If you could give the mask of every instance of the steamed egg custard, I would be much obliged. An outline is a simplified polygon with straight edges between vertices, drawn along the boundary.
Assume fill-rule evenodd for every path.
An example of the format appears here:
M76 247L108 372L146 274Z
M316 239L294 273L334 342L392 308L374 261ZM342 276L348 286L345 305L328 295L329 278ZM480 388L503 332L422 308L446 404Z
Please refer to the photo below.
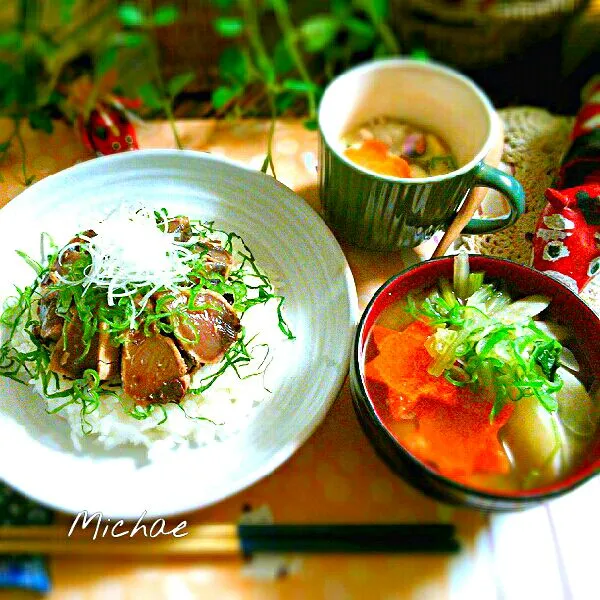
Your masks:
M4 340L0 348L0 374L35 387L48 403L48 412L62 416L69 422L76 447L86 435L97 438L106 448L127 443L168 447L190 442L205 443L239 430L257 405L270 395L263 378L278 345L294 337L282 314L283 297L276 294L268 276L259 268L250 249L239 236L183 215L171 216L165 211L122 205L89 229L78 233L60 249L52 245L41 264L23 255L36 274L35 281L7 300L1 319Z
M403 178L425 178L449 173L457 169L457 163L448 145L440 136L396 118L380 116L372 119L352 129L342 137L342 144L345 149L344 154L349 160L362 167L381 175Z

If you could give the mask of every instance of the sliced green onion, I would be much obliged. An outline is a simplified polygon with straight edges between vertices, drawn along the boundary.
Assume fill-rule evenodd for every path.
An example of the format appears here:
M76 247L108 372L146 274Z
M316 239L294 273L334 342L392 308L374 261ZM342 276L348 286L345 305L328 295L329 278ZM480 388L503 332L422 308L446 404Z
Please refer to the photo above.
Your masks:
M468 253L462 248L454 258L453 285L455 294L459 299L464 300L468 297L469 279L469 271L470 273Z
M470 298L476 291L480 289L483 284L485 274L482 272L476 272L474 273L470 273L468 280L468 290L467 294Z
M449 282L446 278L440 278L439 285L441 295L444 300L450 309L451 308L458 304L456 296Z
M542 328L538 328L532 318L544 310L550 301L546 296L535 295L513 302L506 290L498 290L492 283L484 283L484 273L469 273L468 254L461 252L454 259L453 291L446 280L440 279L439 286L418 307L412 299L411 311L435 328L435 333L425 342L425 347L433 359L428 369L430 375L443 376L455 386L470 385L485 398L493 402L490 418L494 419L508 402L515 402L525 397L535 397L545 409L551 412L557 409L556 393L564 384L556 372L564 349L562 345Z

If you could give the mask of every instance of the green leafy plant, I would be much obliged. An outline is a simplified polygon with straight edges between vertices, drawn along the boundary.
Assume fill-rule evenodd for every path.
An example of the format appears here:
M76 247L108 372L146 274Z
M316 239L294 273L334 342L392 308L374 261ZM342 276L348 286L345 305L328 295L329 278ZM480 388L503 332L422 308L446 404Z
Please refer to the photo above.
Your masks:
M179 10L173 5L168 4L159 6L153 12L149 0L144 0L137 4L130 2L122 3L117 9L117 15L124 30L112 38L102 52L97 63L117 70L120 76L118 79L125 94L140 98L149 109L166 115L170 123L174 138L178 147L183 148L177 131L173 114L173 105L175 98L196 76L192 71L179 74L166 81L161 73L159 51L155 35L156 29L174 24L179 19Z
M181 147L173 115L174 99L194 78L193 72L184 72L166 80L162 73L160 52L156 37L157 29L171 25L180 18L178 7L166 1L157 5L149 0L52 0L52 11L47 10L51 0L9 0L15 5L15 21L0 29L0 115L11 118L13 126L7 137L0 140L0 165L14 147L21 152L23 181L28 184L35 178L26 171L26 150L21 134L22 123L27 121L32 128L52 133L52 119L62 117L72 121L80 115L85 119L108 92L143 101L142 116L167 116L176 142ZM212 94L212 106L218 116L272 116L266 155L262 170L275 172L272 155L273 139L277 118L285 114L306 115L306 127L315 128L317 105L324 86L333 76L357 61L400 52L400 48L388 24L388 0L331 0L325 12L300 15L303 3L284 0L209 0L219 9L214 24L216 32L231 42L219 58L218 69L220 82ZM83 106L74 106L69 96L69 85L84 75L89 78L90 88Z
M91 81L91 91L83 107L76 107L87 117L103 93L116 91L130 98L141 98L149 114L164 114L169 118L177 145L182 146L174 123L172 107L174 99L195 76L191 73L182 73L165 82L161 72L159 52L155 36L155 29L173 24L180 17L177 8L170 4L162 4L153 9L148 0L137 2L122 2L115 0L52 0L52 10L47 10L51 3L44 0L13 0L15 20L0 29L0 116L8 117L13 125L8 137L0 142L0 165L15 143L21 151L23 181L28 186L35 177L26 171L26 150L21 133L22 122L27 121L32 128L52 133L52 118L63 117L72 120L76 117L76 108L69 103L68 85L83 75L88 75Z
M16 7L16 19L11 28L0 30L0 114L10 118L13 124L12 132L0 145L0 161L4 161L13 144L18 143L22 157L22 173L25 184L29 184L34 178L26 172L26 151L21 134L21 122L26 119L32 128L52 132L52 107L56 105L58 100L57 85L67 65L96 42L108 16L105 5L93 11L74 29L67 27L73 15L73 0L60 0L59 20L53 33L42 29L42 2L21 0Z
M263 173L269 170L275 175L272 153L273 139L277 117L292 111L306 115L305 125L312 129L316 128L317 105L324 86L333 76L358 60L400 53L400 47L387 21L389 8L387 0L330 0L329 11L294 20L290 3L286 0L211 0L219 10L219 15L214 21L214 27L219 35L232 41L220 57L218 68L221 84L212 92L212 104L217 113L240 117L267 113L272 117L265 160L262 166ZM268 35L274 28L278 32L275 39ZM267 25L274 23L275 27L267 29Z

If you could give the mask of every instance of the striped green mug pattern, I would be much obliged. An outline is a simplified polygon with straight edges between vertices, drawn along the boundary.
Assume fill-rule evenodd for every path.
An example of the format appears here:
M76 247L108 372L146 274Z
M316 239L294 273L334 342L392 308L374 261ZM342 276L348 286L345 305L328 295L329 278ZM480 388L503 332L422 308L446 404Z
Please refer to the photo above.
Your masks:
M319 188L325 219L338 236L353 245L370 249L391 250L403 247L414 247L450 225L471 189L478 186L493 188L505 196L510 207L510 214L497 218L471 219L463 233L477 234L494 232L509 226L524 212L525 205L523 188L515 178L483 162L497 138L497 118L490 100L469 78L443 65L402 58L392 58L368 62L353 68L334 79L325 90L319 108ZM380 175L353 163L344 154L344 146L341 141L346 132L378 116L394 117L435 133L447 142L460 165L451 173L416 179Z
M347 242L358 247L381 250L391 250L402 247L414 247L428 239L438 231L446 229L455 216L464 198L473 187L484 186L498 190L507 198L510 206L510 213L498 218L472 219L462 232L466 234L480 234L498 231L513 224L524 211L525 205L523 188L517 180L503 172L482 162L474 166L470 171L436 181L415 183L394 181L364 172L354 168L335 153L320 135L319 158L319 180L320 196L326 220L338 235Z

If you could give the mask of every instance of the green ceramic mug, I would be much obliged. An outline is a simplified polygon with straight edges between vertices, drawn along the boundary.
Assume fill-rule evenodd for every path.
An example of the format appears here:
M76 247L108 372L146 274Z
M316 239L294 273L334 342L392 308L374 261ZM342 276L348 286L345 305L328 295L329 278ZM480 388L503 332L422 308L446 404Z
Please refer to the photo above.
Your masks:
M510 207L508 215L487 219L471 219L463 233L479 234L497 231L514 223L524 210L524 192L518 181L509 175L483 162L494 143L494 110L488 98L471 80L451 69L434 63L407 59L386 59L362 64L337 77L326 89L320 104L318 117L320 134L319 163L319 188L326 221L341 238L354 245L371 249L392 250L401 247L413 247L448 227L471 189L478 186L493 188L505 196ZM345 147L341 140L347 132L377 116L393 117L430 131L447 142L460 167L449 174L420 178L402 178L380 175L353 163L344 156Z

